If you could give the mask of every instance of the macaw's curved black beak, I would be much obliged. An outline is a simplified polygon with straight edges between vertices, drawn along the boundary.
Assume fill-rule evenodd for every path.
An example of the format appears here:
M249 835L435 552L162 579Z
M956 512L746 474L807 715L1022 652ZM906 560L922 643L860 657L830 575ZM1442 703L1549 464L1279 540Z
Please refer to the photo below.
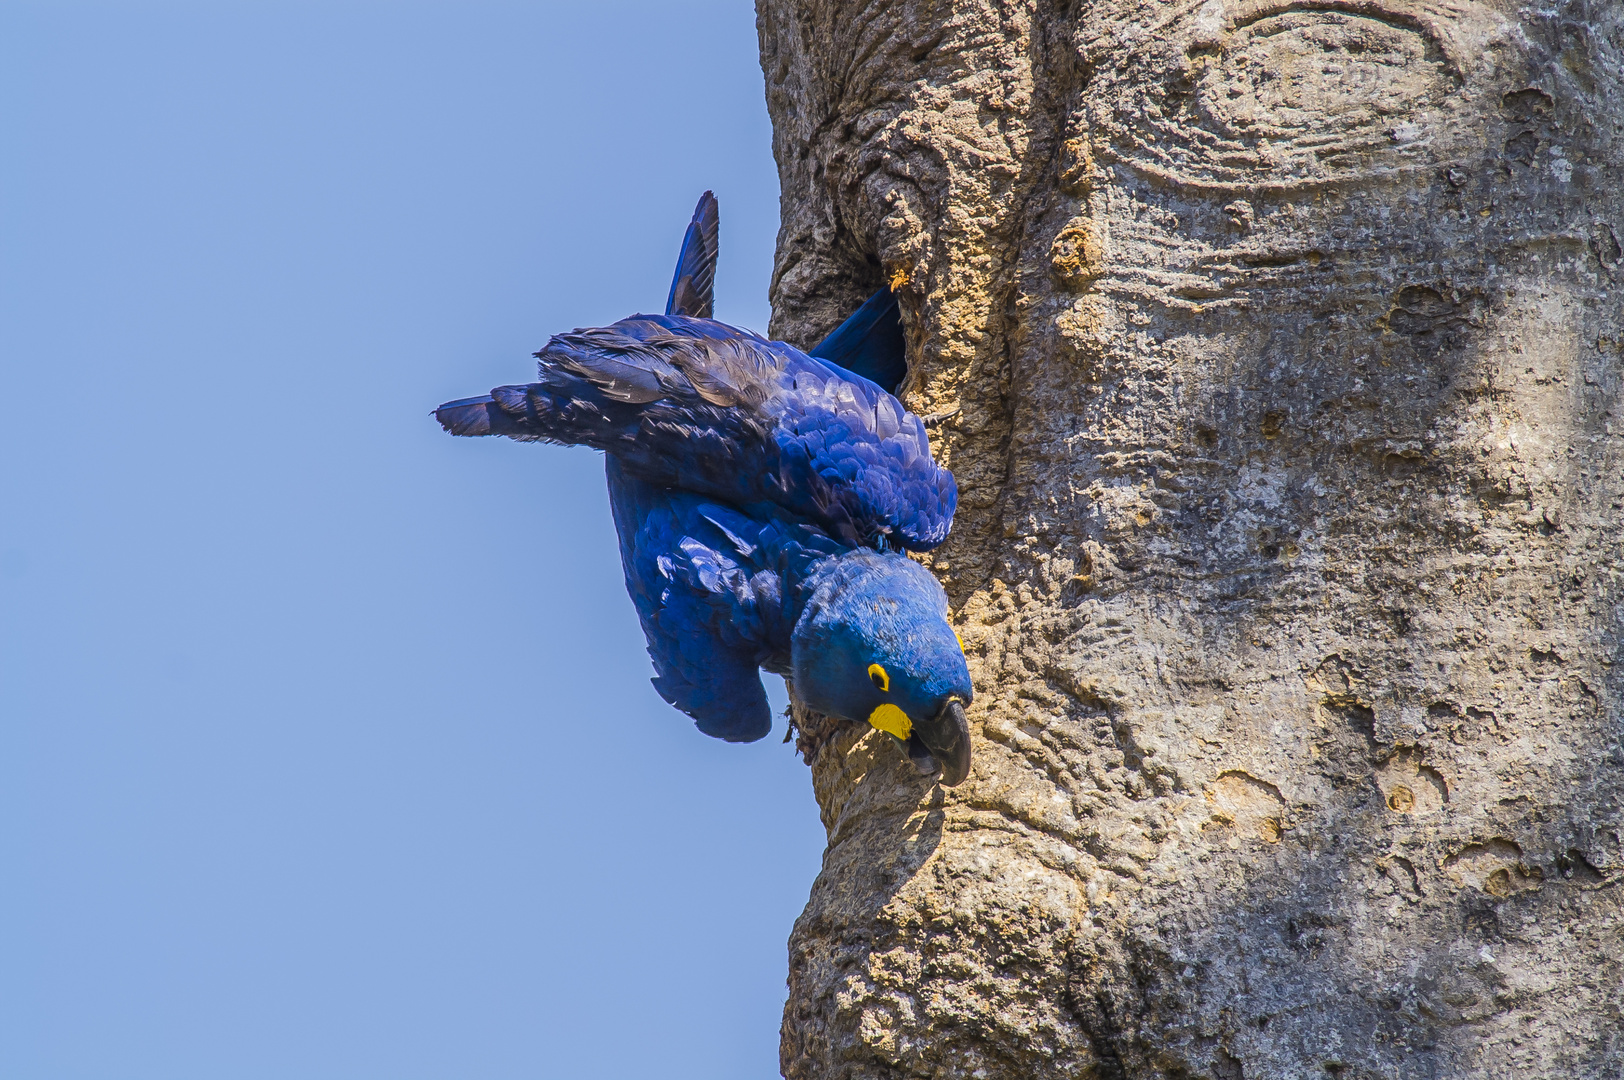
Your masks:
M910 758L922 773L930 773L940 769L939 782L944 786L956 786L968 776L971 760L971 744L967 721L962 703L956 698L948 700L934 717L914 723L905 745Z

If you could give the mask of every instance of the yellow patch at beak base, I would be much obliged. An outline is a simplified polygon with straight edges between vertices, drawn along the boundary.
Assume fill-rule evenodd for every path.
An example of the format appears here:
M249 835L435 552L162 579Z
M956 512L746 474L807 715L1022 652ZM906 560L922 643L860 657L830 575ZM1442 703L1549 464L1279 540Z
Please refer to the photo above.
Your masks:
M887 703L879 706L870 714L868 721L873 727L891 734L902 740L906 740L911 733L912 723L906 713L894 704Z

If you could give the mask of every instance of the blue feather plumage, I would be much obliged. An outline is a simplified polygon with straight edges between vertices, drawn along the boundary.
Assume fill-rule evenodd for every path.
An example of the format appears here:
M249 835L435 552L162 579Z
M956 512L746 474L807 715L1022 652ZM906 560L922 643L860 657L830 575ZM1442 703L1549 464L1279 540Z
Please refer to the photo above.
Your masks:
M706 734L734 741L756 740L770 731L771 717L757 668L793 676L804 698L835 714L863 720L882 705L897 705L924 736L972 692L961 652L946 622L946 601L934 579L899 551L930 549L946 539L958 497L952 474L934 463L924 425L882 386L833 362L839 356L893 381L907 370L895 304L870 302L825 341L827 360L709 319L718 237L716 203L707 191L686 233L665 312L556 336L538 353L539 379L441 406L436 415L448 432L592 446L602 450L629 594L645 631L661 697L691 715ZM897 664L896 685L881 692L871 670ZM969 765L966 731L960 769L944 782L955 782ZM909 743L917 761L927 750Z

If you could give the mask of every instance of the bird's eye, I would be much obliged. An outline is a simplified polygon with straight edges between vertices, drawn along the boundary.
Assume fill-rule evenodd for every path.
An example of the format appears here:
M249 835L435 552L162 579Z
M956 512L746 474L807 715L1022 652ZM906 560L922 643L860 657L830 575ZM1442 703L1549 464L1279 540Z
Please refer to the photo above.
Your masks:
M889 691L889 675L880 664L871 664L867 670L870 679L877 689L884 691Z

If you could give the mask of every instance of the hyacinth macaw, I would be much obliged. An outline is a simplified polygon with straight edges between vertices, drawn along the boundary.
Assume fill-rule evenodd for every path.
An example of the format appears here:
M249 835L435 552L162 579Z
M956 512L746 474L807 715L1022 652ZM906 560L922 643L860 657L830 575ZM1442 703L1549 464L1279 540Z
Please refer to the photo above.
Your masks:
M758 668L789 677L801 702L824 714L873 725L898 739L918 768L953 786L969 773L970 741L963 707L974 697L967 666L940 583L904 552L929 550L946 539L958 498L953 475L933 461L924 424L891 395L906 371L901 323L889 289L871 299L810 354L711 319L719 218L715 197L706 192L686 233L664 315L633 315L612 325L557 335L538 353L539 381L441 405L435 416L451 434L585 445L604 451L610 498L628 590L645 633L660 697L692 717L704 733L731 741L754 741L771 731L771 713Z

